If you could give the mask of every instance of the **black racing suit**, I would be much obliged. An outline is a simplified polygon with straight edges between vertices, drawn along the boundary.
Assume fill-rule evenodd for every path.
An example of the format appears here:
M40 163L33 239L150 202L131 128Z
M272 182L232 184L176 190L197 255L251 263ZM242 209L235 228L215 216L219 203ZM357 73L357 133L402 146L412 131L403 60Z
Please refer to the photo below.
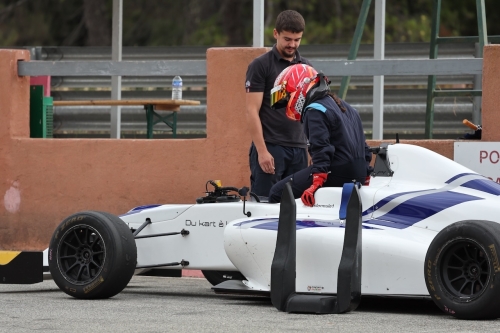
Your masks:
M361 120L357 111L347 103L336 97L336 100L328 95L304 107L303 116L304 130L309 142L309 150L312 160L312 165L290 176L283 179L271 188L269 202L280 202L283 189L286 183L291 180L292 189L295 198L299 198L305 190L312 186L312 174L321 173L329 173L323 187L341 187L345 183L355 181L363 183L371 169L369 165L372 155L366 143Z

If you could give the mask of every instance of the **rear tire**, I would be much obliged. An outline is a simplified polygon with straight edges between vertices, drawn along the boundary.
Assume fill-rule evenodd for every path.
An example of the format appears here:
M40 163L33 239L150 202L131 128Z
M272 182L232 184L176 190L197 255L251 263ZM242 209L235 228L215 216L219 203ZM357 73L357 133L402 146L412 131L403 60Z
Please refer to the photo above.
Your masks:
M445 228L439 232L430 245L425 260L425 280L427 288L433 301L445 312L455 317L463 319L495 319L500 317L500 308L497 303L500 298L500 266L498 256L500 249L500 224L488 221L465 221L455 223Z
M49 268L54 281L62 291L75 298L88 299L100 299L112 297L124 289L134 274L137 260L137 251L134 237L127 225L118 217L108 213L92 211L84 211L72 215L63 220L53 234L49 247Z
M246 279L240 272L234 271L212 271L202 270L202 272L204 276L208 281L210 283L214 286L215 286L223 282L230 280L246 280Z

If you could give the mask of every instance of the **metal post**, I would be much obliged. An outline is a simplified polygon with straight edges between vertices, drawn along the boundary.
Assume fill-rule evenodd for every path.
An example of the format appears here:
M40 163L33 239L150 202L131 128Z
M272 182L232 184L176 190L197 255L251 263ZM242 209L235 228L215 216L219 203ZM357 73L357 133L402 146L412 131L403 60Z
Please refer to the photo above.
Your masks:
M173 138L176 138L177 128L177 113L179 112L175 111L173 113L173 121L172 126Z
M153 137L154 116L154 108L152 104L146 104L145 107L147 123L147 135L146 133L147 139L152 139Z
M484 46L488 44L485 7L484 0L476 0L478 27L479 46L478 44L475 45L476 49L475 58L482 58L483 54ZM482 98L478 96L473 98L473 107L472 122L475 124L482 124L482 117L481 108ZM473 90L482 90L482 75L475 75L474 77Z
M434 108L434 93L436 85L436 77L437 76L433 75L428 76L427 97L426 111L425 124L425 139L432 139L433 124ZM429 59L437 59L438 50L438 46L437 41L439 31L440 21L441 0L434 0L432 18L431 35L430 48Z
M123 0L113 0L112 36L112 61L122 61L122 28ZM111 106L111 120L110 137L119 139L121 135L121 106ZM121 76L111 76L111 99L117 100L121 100Z
M371 3L371 0L363 0L361 9L351 45L348 56L348 60L355 60L356 58L364 28ZM350 80L350 76L344 76L342 79L340 88L338 94L339 98L345 99L345 98Z
M253 3L253 47L264 47L264 0L254 0Z
M382 140L383 138L384 99L384 76L373 76L373 122L372 126L373 130L372 139L377 140ZM374 59L377 60L384 60L385 56L385 16L386 0L375 0L375 14Z
M472 122L475 124L481 124L482 122L481 106L482 100L482 96L473 96L473 105ZM476 74L473 78L473 90L482 91L482 74ZM477 43L475 43L475 58L479 58L482 53L483 48Z
M486 17L484 0L476 0L477 12L478 29L479 43L480 48L479 53L479 57L481 58L483 57L483 53L484 45L488 44L487 28L486 23Z

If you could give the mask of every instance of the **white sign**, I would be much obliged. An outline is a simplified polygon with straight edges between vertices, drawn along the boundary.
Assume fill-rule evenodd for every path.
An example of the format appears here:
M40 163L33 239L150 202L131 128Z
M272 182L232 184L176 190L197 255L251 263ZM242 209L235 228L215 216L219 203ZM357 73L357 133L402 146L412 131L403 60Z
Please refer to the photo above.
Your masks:
M476 172L500 184L500 142L454 142L454 161L455 161Z

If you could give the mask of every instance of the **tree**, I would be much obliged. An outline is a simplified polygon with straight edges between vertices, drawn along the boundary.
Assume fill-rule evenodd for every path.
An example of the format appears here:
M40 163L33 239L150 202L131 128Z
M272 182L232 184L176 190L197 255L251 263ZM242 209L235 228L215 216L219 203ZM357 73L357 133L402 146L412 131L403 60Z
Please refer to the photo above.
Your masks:
M81 26L84 25L87 32L86 44L93 46L107 46L111 45L111 25L110 12L112 16L112 11L107 4L101 0L83 0L83 18Z
M149 0L145 1L123 0L123 46L207 45L213 46L252 45L253 0ZM61 45L84 46L96 46L111 45L112 0L0 0L0 46L57 46ZM350 43L353 35L361 6L362 0L265 0L265 45L274 44L272 32L277 14L286 9L295 9L303 15L306 21L306 28L303 44L319 44ZM386 42L428 42L430 38L430 29L432 13L432 0L393 0L386 3ZM476 4L471 0L443 0L440 31L441 36L456 36L477 35ZM487 11L488 35L500 35L500 27L497 23L500 19L500 0L484 0ZM362 39L363 44L373 42L374 5L372 4Z

